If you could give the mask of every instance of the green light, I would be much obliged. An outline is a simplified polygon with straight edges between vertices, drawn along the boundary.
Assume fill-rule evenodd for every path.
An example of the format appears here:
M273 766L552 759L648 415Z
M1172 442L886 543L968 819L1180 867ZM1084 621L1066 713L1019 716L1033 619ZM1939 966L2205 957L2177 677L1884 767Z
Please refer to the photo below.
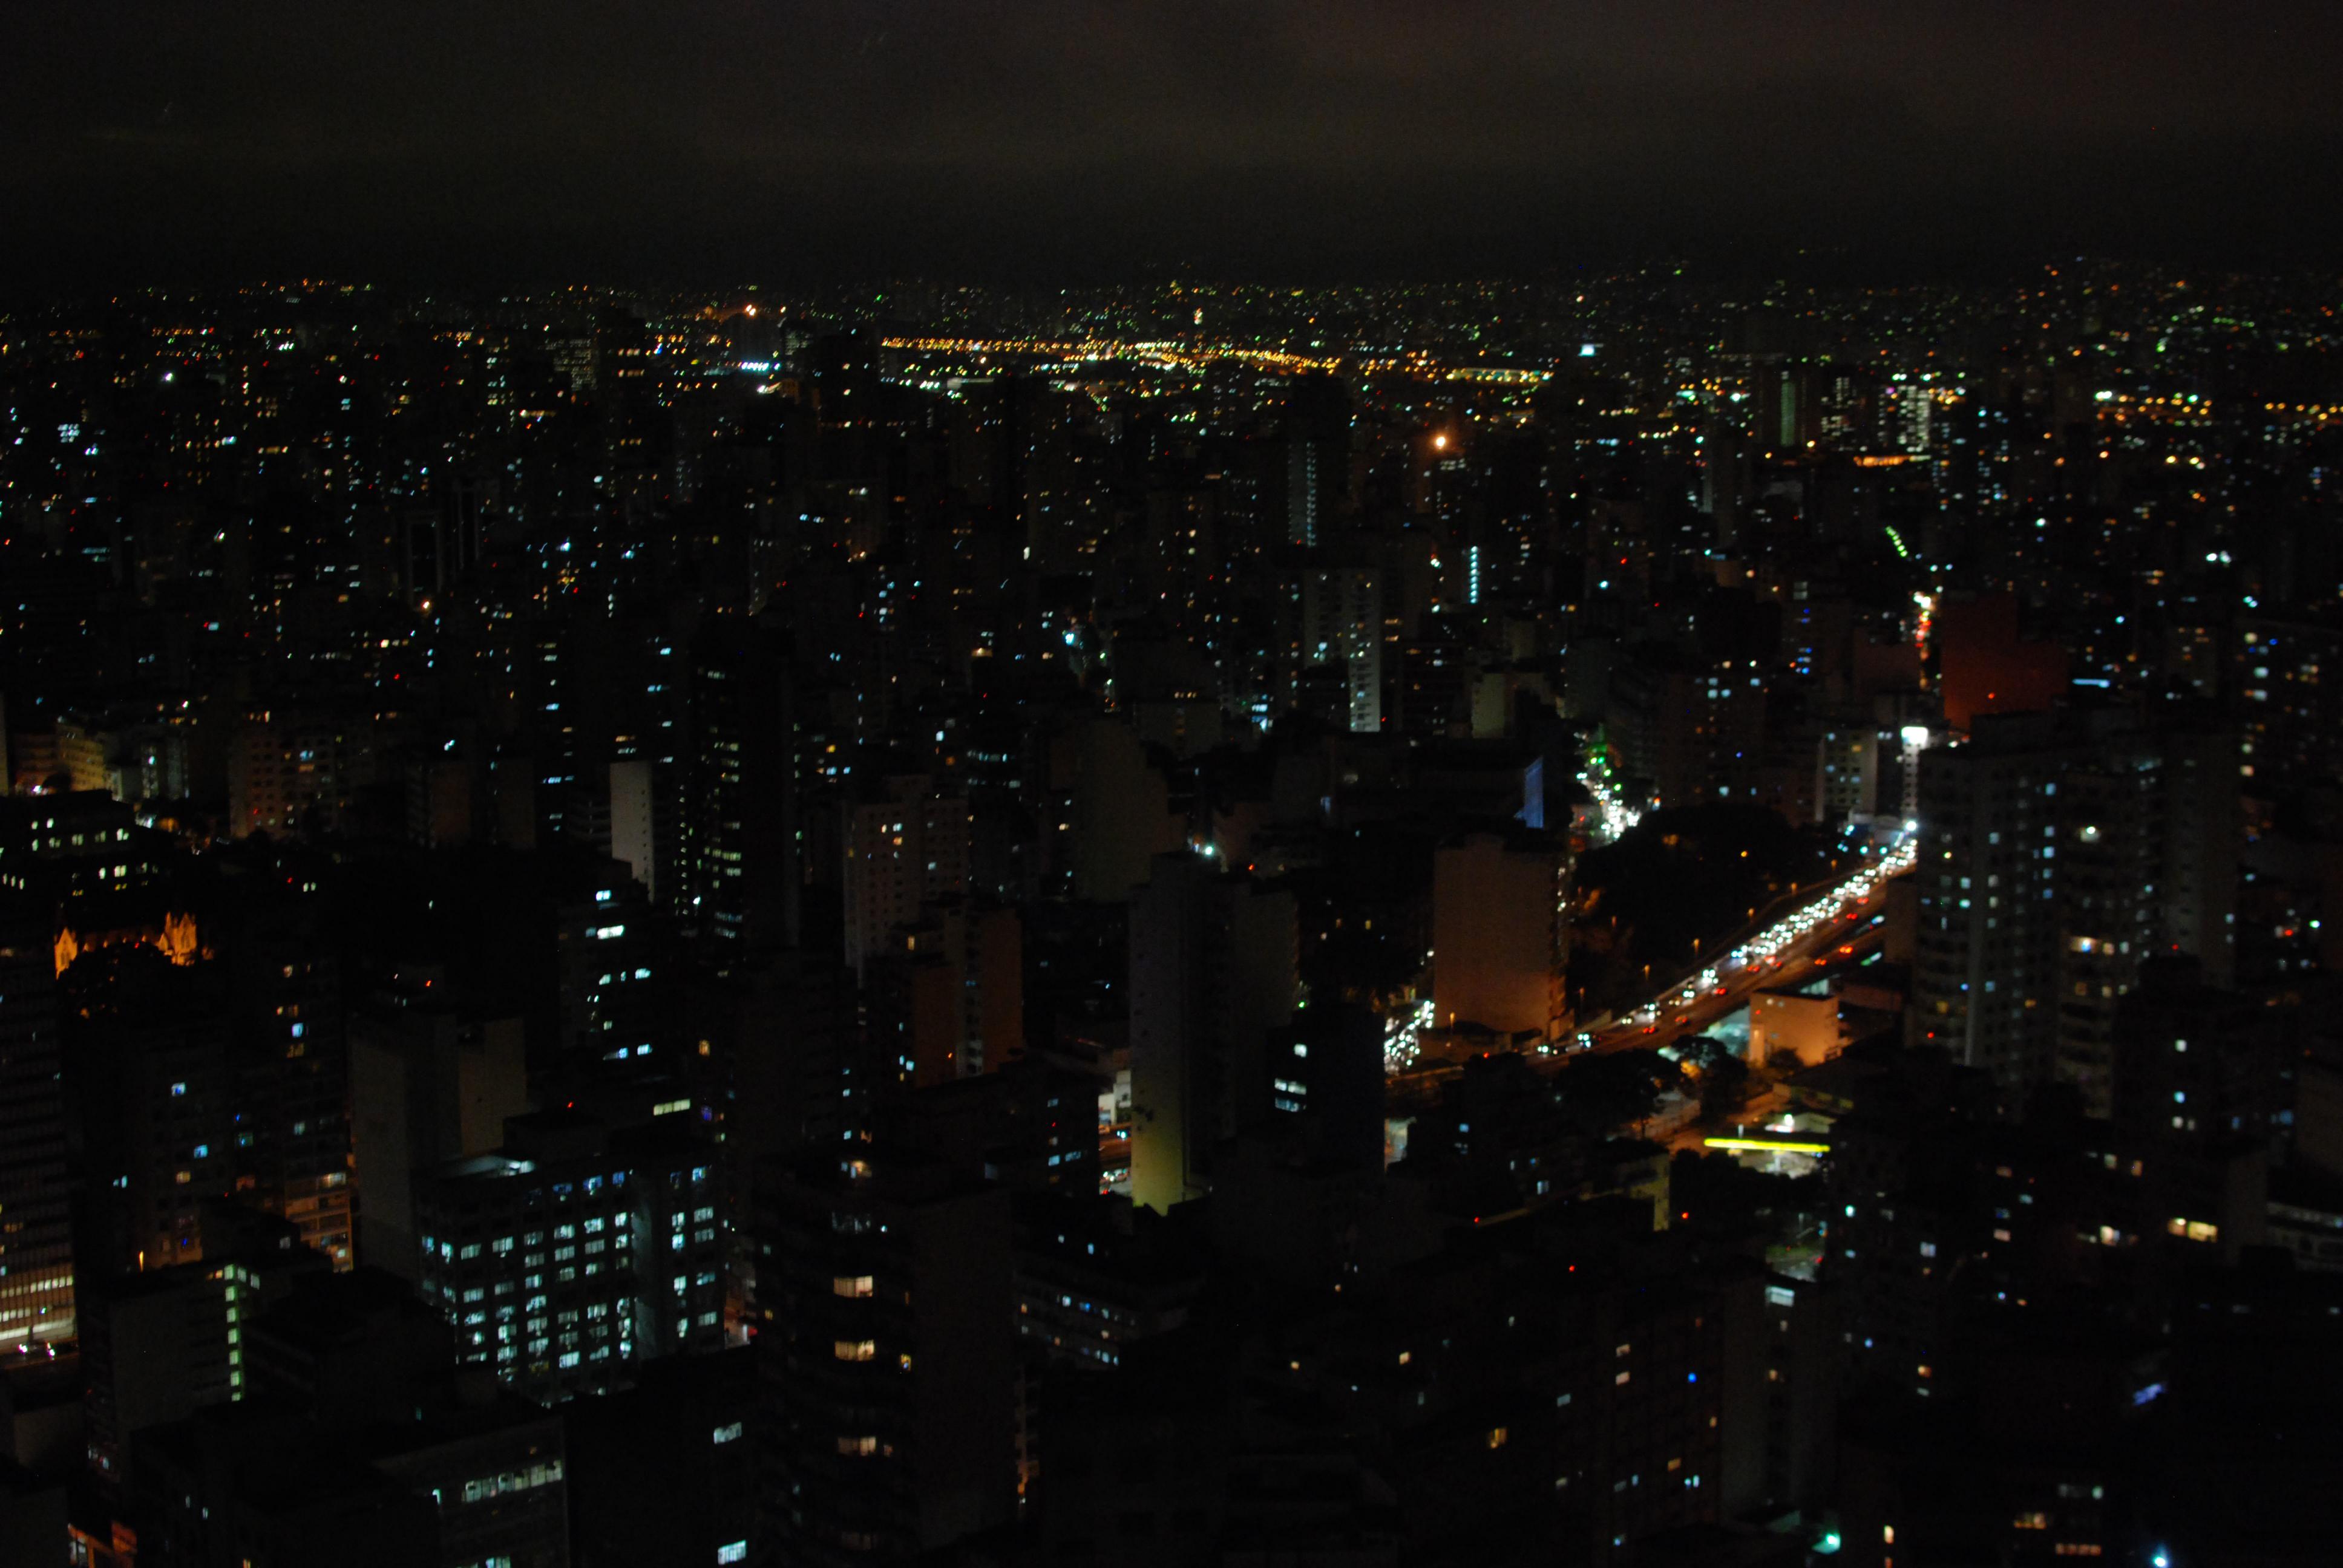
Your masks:
M1834 1531L1825 1533L1814 1548L1818 1554L1835 1554L1842 1545L1841 1536L1837 1532Z

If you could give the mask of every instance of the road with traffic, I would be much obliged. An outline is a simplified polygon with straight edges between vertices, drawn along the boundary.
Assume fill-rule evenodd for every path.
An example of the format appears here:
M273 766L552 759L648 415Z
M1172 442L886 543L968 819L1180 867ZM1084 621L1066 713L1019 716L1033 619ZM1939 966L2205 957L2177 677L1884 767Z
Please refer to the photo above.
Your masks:
M1891 858L1887 864L1860 872L1711 964L1670 984L1602 1028L1579 1034L1574 1044L1604 1051L1664 1044L1682 1037L1699 1034L1749 1002L1755 992L1772 987L1798 984L1859 961L1877 949L1885 926L1881 908L1887 881L1908 868L1908 858L1899 863Z

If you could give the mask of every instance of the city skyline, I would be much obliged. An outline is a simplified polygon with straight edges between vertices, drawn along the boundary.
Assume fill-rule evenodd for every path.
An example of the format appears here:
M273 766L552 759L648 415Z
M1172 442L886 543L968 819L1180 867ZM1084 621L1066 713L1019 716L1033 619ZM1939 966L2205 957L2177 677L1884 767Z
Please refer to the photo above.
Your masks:
M406 8L126 2L0 16L0 1568L2331 1568L2343 1531L2343 427L2341 8L2306 3L1220 0L427 0Z

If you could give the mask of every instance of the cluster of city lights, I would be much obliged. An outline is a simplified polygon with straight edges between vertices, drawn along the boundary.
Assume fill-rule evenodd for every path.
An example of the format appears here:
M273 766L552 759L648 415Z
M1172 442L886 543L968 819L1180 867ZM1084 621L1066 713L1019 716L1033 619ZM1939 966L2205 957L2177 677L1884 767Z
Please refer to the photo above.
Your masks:
M1488 365L1444 365L1421 353L1393 357L1334 354L1305 354L1252 345L1163 340L1126 341L1099 337L1073 339L892 337L881 340L884 347L921 355L960 357L1005 356L1040 358L1065 370L1120 362L1195 374L1221 362L1238 362L1262 372L1290 375L1306 371L1345 372L1364 376L1400 374L1437 379L1523 388L1535 387L1552 378L1552 371L1532 367Z
M1631 808L1611 778L1606 753L1598 748L1590 754L1588 764L1577 775L1579 782L1588 790L1596 809L1595 830L1591 836L1597 844L1614 841L1641 821L1643 811Z
M1827 894L1785 917L1730 954L1726 963L1740 965L1765 961L1852 909L1870 901L1888 879L1910 869L1916 857L1917 835L1906 832L1875 863L1834 887Z
M1433 1001L1424 999L1411 1011L1394 1012L1385 1019L1384 1062L1387 1075L1404 1071L1413 1065L1420 1053L1420 1041L1423 1032L1433 1026L1434 1016Z

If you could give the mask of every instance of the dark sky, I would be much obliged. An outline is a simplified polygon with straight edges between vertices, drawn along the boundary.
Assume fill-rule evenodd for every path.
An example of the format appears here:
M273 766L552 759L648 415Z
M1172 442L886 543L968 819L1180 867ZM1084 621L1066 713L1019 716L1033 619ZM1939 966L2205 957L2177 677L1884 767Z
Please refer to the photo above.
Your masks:
M2337 111L2343 0L1642 0L1633 5L1548 0L376 0L373 4L14 0L0 10L0 276L19 285L321 271L395 280L810 278L857 273L1069 280L1181 265L1209 274L1327 277L1513 272L1642 253L1768 259L1805 245L1901 266L2072 251L2333 265L2343 231L2343 116Z

